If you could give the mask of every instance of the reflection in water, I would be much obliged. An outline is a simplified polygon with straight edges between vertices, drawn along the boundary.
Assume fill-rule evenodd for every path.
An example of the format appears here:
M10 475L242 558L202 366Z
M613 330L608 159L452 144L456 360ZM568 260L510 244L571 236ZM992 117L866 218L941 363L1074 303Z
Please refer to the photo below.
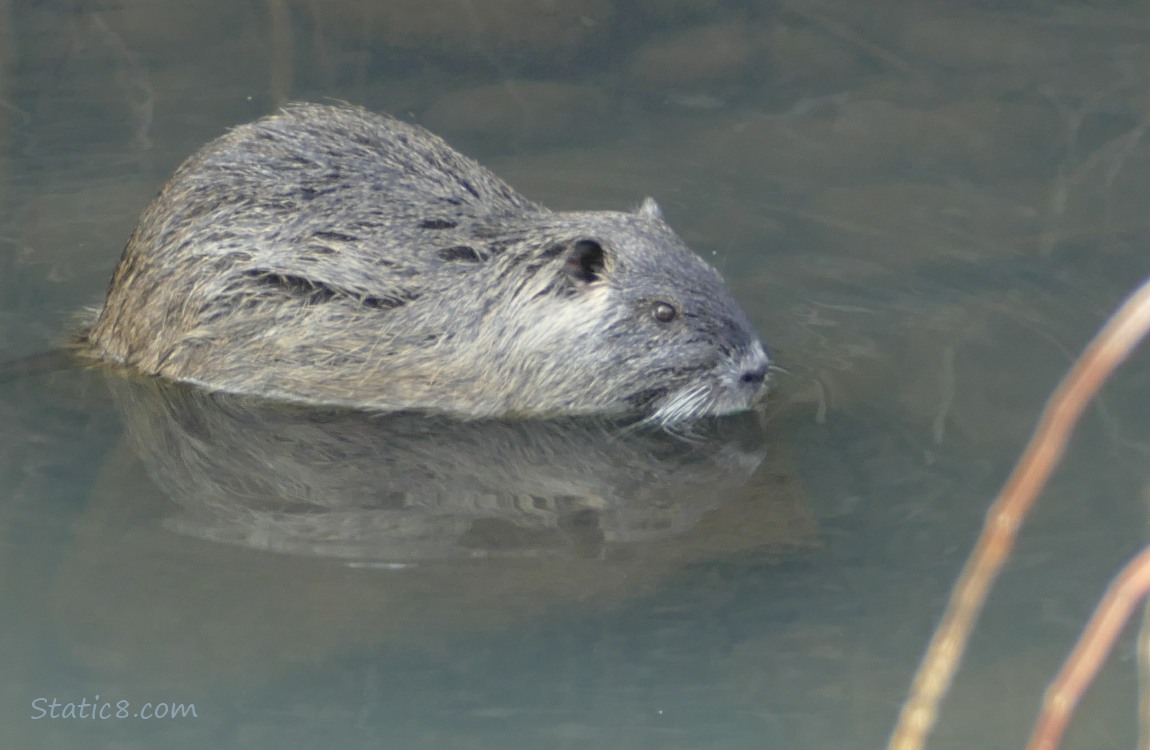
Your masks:
M181 506L182 514L165 521L165 526L193 536L279 552L394 562L457 557L567 555L609 556L613 544L671 539L692 528L702 515L728 501L761 462L767 448L753 434L707 435L701 426L686 438L663 430L622 429L600 421L460 421L414 414L374 416L348 411L316 412L110 373L108 379L132 440L154 483Z

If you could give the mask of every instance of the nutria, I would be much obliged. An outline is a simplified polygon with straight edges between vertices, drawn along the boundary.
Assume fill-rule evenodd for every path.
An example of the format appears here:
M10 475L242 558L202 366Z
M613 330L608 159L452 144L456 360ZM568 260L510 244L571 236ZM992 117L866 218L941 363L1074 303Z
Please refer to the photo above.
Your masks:
M85 334L95 356L157 375L218 390L307 403L381 410L433 410L466 417L625 413L667 423L746 409L763 393L770 359L717 272L689 250L664 221L651 198L635 212L553 212L525 199L493 174L420 127L351 106L299 104L218 137L181 165L143 215L125 249L98 317Z

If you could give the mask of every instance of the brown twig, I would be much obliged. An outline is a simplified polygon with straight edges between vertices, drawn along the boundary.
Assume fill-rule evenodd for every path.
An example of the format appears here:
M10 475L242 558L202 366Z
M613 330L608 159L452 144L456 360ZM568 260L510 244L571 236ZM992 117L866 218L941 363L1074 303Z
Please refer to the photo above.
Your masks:
M1150 750L1150 604L1145 604L1143 611L1142 622L1137 639L1138 683L1138 739L1135 745L1135 750Z
M1137 604L1150 592L1150 547L1147 547L1124 568L1100 602L1074 649L1061 670L1046 692L1040 714L1026 750L1054 750L1060 741L1075 706L1096 675Z
M1091 397L1150 329L1150 280L1137 289L1111 317L1052 395L1024 453L990 510L976 545L958 580L938 629L934 633L888 746L888 750L920 750L936 719L939 702L947 692L970 635L974 621L981 610L989 590L1013 546L1019 526L1065 450L1071 431Z

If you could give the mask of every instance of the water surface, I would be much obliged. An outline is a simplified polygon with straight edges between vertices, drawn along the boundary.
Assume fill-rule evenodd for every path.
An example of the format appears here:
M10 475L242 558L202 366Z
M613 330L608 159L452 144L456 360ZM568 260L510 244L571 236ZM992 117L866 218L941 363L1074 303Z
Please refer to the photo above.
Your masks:
M80 2L0 3L0 343L4 360L52 348L66 336L78 308L98 302L137 216L177 163L205 141L290 99L351 101L428 125L538 201L557 209L629 208L652 194L685 239L721 271L786 369L762 425L735 421L691 448L658 441L617 449L595 432L436 437L432 444L458 446L444 471L417 441L363 425L214 406L190 416L181 395L143 413L128 380L94 370L42 374L0 382L0 724L4 747L800 748L881 747L988 502L1005 478L1049 391L1106 315L1148 271L1150 13L1134 2L1084 5L802 2L598 0L448 2ZM1043 690L1111 575L1145 541L1148 353L1135 355L1088 416L993 597L930 747L1021 747ZM1066 747L1129 748L1136 734L1137 683L1132 634L1125 638L1072 728ZM51 718L51 705L126 703L127 718ZM141 719L142 706L181 706L195 717ZM349 452L334 466L315 458L328 439Z

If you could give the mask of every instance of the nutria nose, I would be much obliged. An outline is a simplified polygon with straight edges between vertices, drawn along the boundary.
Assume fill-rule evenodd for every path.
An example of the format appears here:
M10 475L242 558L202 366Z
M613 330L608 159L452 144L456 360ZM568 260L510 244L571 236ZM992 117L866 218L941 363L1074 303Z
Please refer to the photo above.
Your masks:
M763 383L769 369L767 365L763 365L744 371L741 377L741 382L748 383Z

